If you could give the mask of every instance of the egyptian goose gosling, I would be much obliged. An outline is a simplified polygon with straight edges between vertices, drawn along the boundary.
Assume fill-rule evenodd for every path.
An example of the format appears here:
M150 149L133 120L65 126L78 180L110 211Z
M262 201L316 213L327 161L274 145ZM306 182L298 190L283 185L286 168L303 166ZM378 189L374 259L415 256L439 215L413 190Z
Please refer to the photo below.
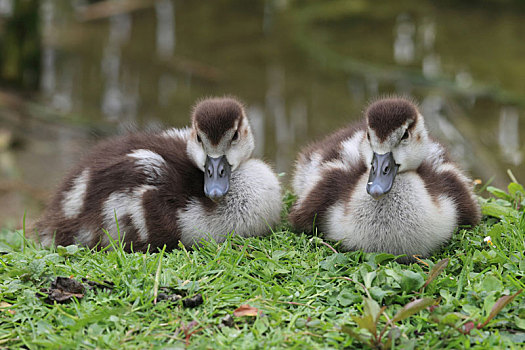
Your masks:
M264 235L279 222L282 204L280 184L274 171L261 160L250 158L254 147L254 138L244 108L237 100L230 98L210 98L197 103L193 111L191 128L172 129L159 133L139 133L113 139L99 144L66 178L36 228L41 242L44 246L79 244L90 247L110 245L103 228L116 240L119 230L128 250L141 251L164 247L175 249L180 242L188 248L202 239L213 239L221 243L230 232L246 237Z
M366 252L385 252L397 255L406 254L405 262L413 261L412 255L426 257L450 239L458 225L477 225L481 216L479 204L473 192L472 183L449 157L444 147L429 136L424 123L424 119L414 104L403 98L380 99L369 106L363 122L342 129L305 149L299 156L293 179L293 188L298 198L290 213L289 219L296 229L311 231L314 224L331 240L341 241L342 248L349 250L361 249Z

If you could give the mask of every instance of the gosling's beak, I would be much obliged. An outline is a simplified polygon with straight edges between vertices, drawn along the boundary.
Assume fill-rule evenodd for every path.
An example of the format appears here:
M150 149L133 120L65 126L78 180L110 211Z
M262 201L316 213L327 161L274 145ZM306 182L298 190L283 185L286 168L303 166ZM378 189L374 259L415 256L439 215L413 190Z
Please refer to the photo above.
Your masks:
M204 192L207 197L214 201L217 201L223 197L228 192L231 174L231 167L225 156L214 158L208 156L205 163L204 186Z
M371 169L367 186L367 191L375 200L380 198L391 190L399 166L395 162L392 152L390 152L381 155L374 152Z

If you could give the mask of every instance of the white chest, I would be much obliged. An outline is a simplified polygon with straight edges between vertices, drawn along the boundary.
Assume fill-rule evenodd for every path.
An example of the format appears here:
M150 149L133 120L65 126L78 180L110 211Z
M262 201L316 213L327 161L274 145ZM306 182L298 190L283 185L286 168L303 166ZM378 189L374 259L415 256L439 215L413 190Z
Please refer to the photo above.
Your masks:
M415 172L398 173L391 191L386 195L378 200L373 199L366 191L366 185L368 174L362 176L350 198L338 201L328 212L327 219L323 228L328 238L342 241L343 246L348 249L362 249L366 251L382 251L397 254L419 254L425 256L448 240L456 226L456 207L450 198L443 196L432 198L428 193L421 178Z
M233 233L244 237L253 236L260 236L269 232L271 228L279 222L282 205L280 185L276 176L266 164L256 159L251 159L240 166L232 175L229 192L221 202L212 210L205 209L198 200L190 200L186 207L179 210L177 214L182 243L186 246L190 246L194 243L198 243L200 239L213 239L218 242L223 242L228 234Z

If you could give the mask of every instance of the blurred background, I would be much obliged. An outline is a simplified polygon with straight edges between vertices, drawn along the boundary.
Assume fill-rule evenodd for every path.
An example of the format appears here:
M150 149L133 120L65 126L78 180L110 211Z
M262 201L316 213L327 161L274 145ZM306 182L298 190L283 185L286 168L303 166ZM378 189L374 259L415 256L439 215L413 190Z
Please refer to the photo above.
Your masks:
M257 141L256 156L264 158L286 175L283 181L287 184L295 155L302 146L360 117L368 100L382 94L402 94L416 97L432 133L449 147L453 157L476 178L485 182L493 177L496 185L505 186L508 181L507 169L511 169L519 181L525 181L523 130L525 113L525 2L508 0L462 1L384 0L314 1L272 0L147 0L64 1L58 0L0 0L0 227L19 228L25 211L28 224L37 218L47 199L70 167L98 140L131 130L188 125L190 108L196 100L205 96L231 94L241 98L247 107Z

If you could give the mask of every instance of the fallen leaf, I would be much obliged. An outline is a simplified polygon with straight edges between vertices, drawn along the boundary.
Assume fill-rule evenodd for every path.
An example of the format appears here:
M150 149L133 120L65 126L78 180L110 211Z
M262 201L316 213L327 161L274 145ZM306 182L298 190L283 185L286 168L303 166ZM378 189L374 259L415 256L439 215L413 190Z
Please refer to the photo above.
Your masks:
M85 288L83 284L72 278L62 277L57 277L51 284L51 288L45 288L41 289L41 292L48 295L44 302L51 303L54 301L61 303L68 302L74 297L80 299L84 297Z
M238 308L234 311L233 315L236 317L249 316L256 316L261 314L262 312L258 309L254 307L252 307L246 304L243 304Z
M194 330L192 331L193 328L198 325L198 322L196 321L192 321L186 326L184 326L184 323L182 327L185 337L186 346L189 346L190 337L195 333L201 329Z
M9 309L13 305L6 302L0 302L0 310L4 311L12 315L16 314L17 313L13 310Z

